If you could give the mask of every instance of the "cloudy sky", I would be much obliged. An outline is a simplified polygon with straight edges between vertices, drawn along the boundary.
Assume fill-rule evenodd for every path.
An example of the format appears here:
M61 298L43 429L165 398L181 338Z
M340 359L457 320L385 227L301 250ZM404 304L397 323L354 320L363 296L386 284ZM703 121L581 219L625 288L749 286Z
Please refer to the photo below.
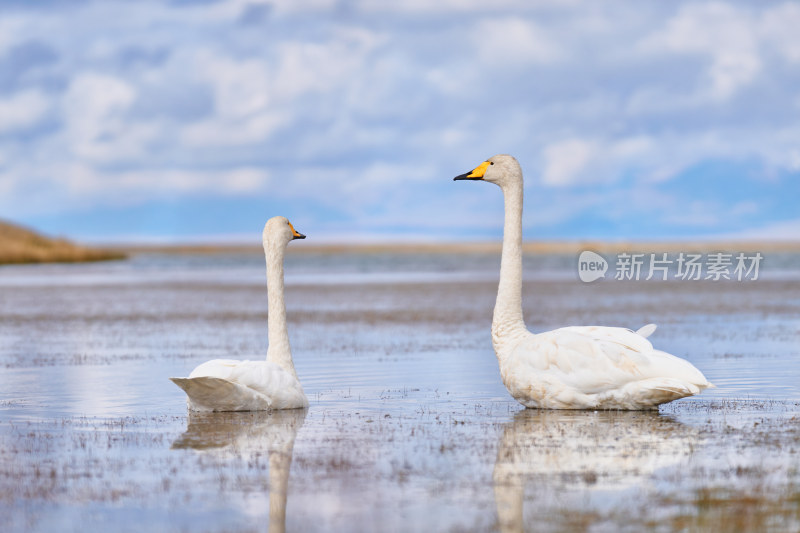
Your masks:
M256 240L267 217L282 213L317 242L353 240L481 240L498 238L502 230L501 192L489 184L450 181L495 153L510 153L520 159L526 178L525 229L527 239L645 239L715 237L800 239L800 2L623 2L588 0L457 0L388 2L375 0L36 1L7 0L0 4L0 216L50 233L90 241L139 240Z

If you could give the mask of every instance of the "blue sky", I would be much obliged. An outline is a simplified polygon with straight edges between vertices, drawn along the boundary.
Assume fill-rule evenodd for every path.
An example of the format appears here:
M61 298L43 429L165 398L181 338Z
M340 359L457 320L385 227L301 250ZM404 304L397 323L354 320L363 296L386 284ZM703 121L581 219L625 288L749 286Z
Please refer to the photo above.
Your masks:
M651 239L702 238L799 239L800 220L800 4L796 2L624 2L588 0L346 1L53 1L0 3L0 216L54 234L90 241L247 241L258 238L265 219L280 213L317 241L482 240L499 238L502 224L501 192L488 184L452 182L451 178L497 153L511 153L521 161L526 178L525 233L527 239Z

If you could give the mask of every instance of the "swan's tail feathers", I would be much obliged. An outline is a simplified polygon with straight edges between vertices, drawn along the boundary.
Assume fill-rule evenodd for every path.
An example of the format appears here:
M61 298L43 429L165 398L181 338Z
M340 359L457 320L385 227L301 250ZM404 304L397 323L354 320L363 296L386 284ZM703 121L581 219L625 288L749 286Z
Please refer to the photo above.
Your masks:
M215 377L205 376L192 378L169 378L187 393L189 409L196 411L245 411L268 410L271 406L271 400L264 395L239 383Z
M689 382L673 378L653 378L632 383L624 388L620 399L627 409L635 409L650 408L682 398L699 394L703 388Z
M657 328L657 326L651 323L644 326L640 328L636 331L637 334L645 338L647 338L654 333Z

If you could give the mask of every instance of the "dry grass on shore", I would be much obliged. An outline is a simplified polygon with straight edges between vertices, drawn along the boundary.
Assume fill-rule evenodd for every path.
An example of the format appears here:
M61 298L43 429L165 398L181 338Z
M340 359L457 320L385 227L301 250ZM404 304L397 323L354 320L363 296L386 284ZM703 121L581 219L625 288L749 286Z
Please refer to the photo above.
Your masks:
M708 253L720 251L737 252L800 252L800 241L769 241L765 242L749 241L588 241L529 241L523 243L523 252L533 254L577 254L584 250L590 250L601 253L642 252L693 252ZM372 243L318 243L305 242L300 246L290 246L287 253L299 255L309 254L388 253L456 254L463 253L500 253L501 241L488 242L446 242L424 243L402 242ZM119 245L113 247L130 254L141 253L182 254L192 255L236 253L262 253L261 243L239 244L208 243L204 244L161 244Z
M0 221L0 264L44 263L55 262L83 262L122 259L127 256L123 252L89 248L75 244L65 239L54 239L43 236L31 230L6 222Z

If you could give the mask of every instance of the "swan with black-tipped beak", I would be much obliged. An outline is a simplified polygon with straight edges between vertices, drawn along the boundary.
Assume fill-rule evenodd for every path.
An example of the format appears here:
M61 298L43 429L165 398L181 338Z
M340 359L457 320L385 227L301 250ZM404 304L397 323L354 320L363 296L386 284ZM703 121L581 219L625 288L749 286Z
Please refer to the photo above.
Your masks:
M169 378L186 392L188 408L194 411L259 411L263 410L303 408L309 405L295 370L289 342L284 299L284 285L283 262L288 243L295 239L304 239L305 235L299 234L285 217L275 216L266 223L262 236L267 268L268 306L268 330L269 344L266 359L260 361L217 359L206 362L195 368L188 378Z
M511 155L495 155L468 173L457 176L454 180L478 180L493 183L500 187L504 196L505 216L499 285L492 325L492 340L504 385L516 400L527 407L553 409L624 409L629 410L652 409L661 404L698 393L713 386L698 369L685 360L654 348L647 338L655 329L654 324L647 325L635 332L627 328L594 326L584 327L566 327L538 334L529 332L523 321L521 293L522 283L522 230L523 178L519 163Z

